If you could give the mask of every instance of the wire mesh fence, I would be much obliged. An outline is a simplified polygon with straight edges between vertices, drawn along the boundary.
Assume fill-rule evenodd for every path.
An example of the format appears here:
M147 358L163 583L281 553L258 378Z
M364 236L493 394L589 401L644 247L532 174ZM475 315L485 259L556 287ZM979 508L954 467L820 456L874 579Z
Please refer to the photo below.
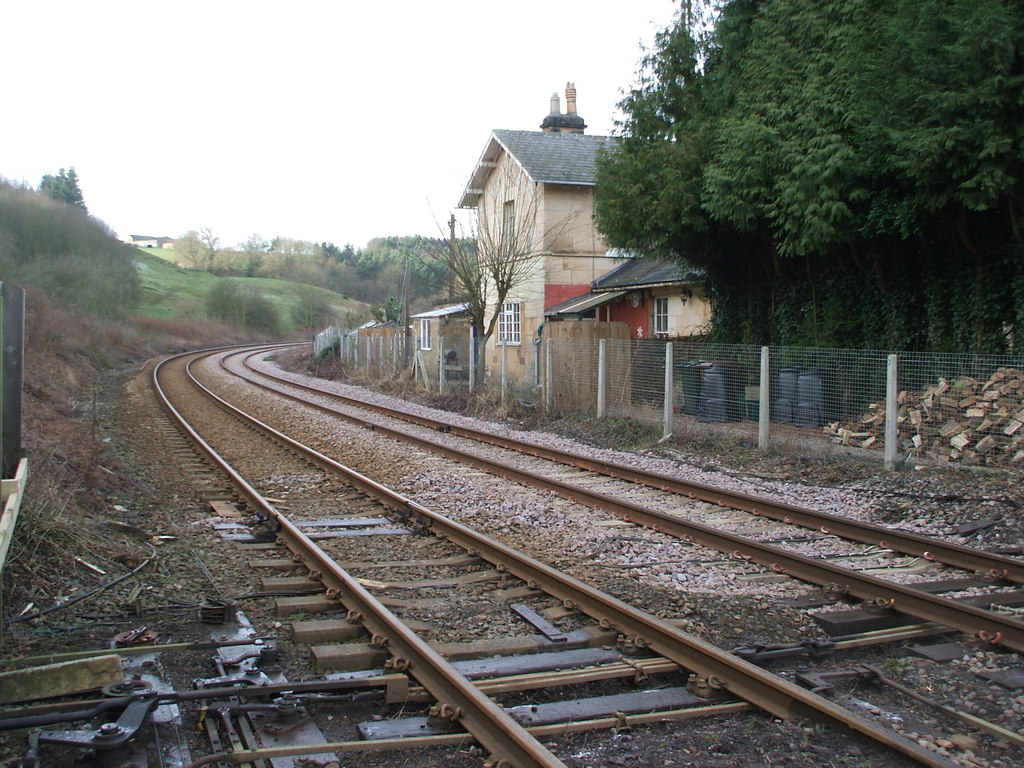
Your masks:
M1011 466L1024 463L1024 357L951 354L713 344L677 340L565 338L525 344L502 353L500 344L488 350L485 380L473 382L466 372L470 364L443 367L441 360L420 363L427 373L418 379L428 388L452 391L471 387L498 391L522 405L556 414L574 413L630 419L662 428L666 434L694 427L748 431L751 437L823 442L882 453L886 443L887 387L891 387L894 406L889 422L893 437L887 450L901 458L924 457L939 461ZM368 378L393 378L416 368L417 350L404 348L416 340L397 333L368 334L363 331L335 333L337 353ZM439 339L439 349L468 348L465 339Z

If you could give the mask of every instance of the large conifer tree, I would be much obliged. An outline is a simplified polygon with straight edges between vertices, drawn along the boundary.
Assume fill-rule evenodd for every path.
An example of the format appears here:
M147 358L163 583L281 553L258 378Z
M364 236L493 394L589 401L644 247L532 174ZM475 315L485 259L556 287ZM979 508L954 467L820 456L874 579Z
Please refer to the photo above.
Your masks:
M702 37L686 16L659 37L635 88L624 100L623 142L600 163L596 205L598 222L612 246L680 257L703 265L711 276L717 336L723 340L819 345L1000 352L1011 349L1024 323L1024 5L1017 0L734 0L725 4L713 32Z

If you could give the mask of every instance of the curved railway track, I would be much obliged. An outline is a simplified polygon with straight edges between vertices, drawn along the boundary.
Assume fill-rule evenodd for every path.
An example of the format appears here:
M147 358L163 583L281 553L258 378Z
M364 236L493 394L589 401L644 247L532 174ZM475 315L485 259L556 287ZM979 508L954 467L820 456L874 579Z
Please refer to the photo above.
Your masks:
M156 366L151 380L165 410L204 458L190 463L183 448L172 449L197 483L238 515L217 524L224 548L240 547L253 572L272 573L249 598L276 598L277 616L290 615L296 646L244 630L237 637L214 635L216 676L196 676L192 690L156 690L128 680L104 699L0 713L0 730L110 717L94 731L45 731L44 742L94 748L97 768L129 764L131 745L146 719L173 706L195 715L209 742L201 757L160 763L175 768L238 764L283 768L296 760L332 753L459 748L436 761L453 766L480 764L469 745L480 745L488 766L562 766L547 740L582 730L617 731L639 725L760 709L779 718L806 721L895 753L892 761L947 767L957 764L874 717L869 718L753 663L739 649L723 650L686 632L687 620L660 619L388 487L377 473L377 447L398 439L418 446L408 462L456 462L491 475L497 493L512 496L506 479L610 514L662 534L727 553L725 566L797 577L978 636L993 648L1017 649L1021 621L839 565L885 561L941 563L986 574L993 587L1004 591L1021 582L1021 561L763 499L520 441L323 392L256 363L269 347L187 353ZM874 554L801 555L807 540L835 542L849 531L849 538L874 545ZM263 415L263 401L284 395L300 413L298 432ZM928 625L834 643L850 649L936 631ZM1024 736L953 710L958 719L1008 744L1024 745ZM372 703L382 714L361 722L338 716L337 703L352 709ZM760 541L744 534L745 522L707 520L724 510L758 522ZM221 622L238 605L225 597L199 609ZM292 663L279 669L279 653L310 657L314 670ZM302 610L325 611L339 619L303 621ZM338 459L362 453L363 475ZM325 439L316 439L316 429L347 422ZM895 684L874 667L858 667L859 672ZM805 683L826 690L832 677L825 675ZM281 673L289 669L302 677L290 683Z
M949 765L945 759L872 724L825 699L693 637L665 623L416 503L300 444L252 418L206 390L221 406L317 465L345 475L345 480L419 526L459 545L597 621L599 625L624 635L632 646L648 649L752 704L781 717L809 717L827 722L832 727L867 736L926 765ZM278 510L229 468L223 467L237 493L272 524L278 536L324 582L329 596L340 599L376 636L383 637L394 668L410 672L436 699L439 710L457 714L457 719L498 761L507 760L510 765L550 765L548 752L495 711L494 705L471 685L467 687L459 675L445 669L441 659L396 620L340 568L325 559L312 542ZM203 447L213 461L216 452ZM153 375L158 383L162 368Z
M516 468L504 461L387 425L296 395L294 391L372 412L439 432L583 470L589 473L642 485L692 500L698 500L832 536L869 544L883 550L897 552L931 562L980 574L996 587L1024 583L1024 560L993 553L781 502L680 480L670 476L540 446L330 393L253 367L248 361L259 352L245 354L249 382L295 399L322 412L440 454L473 467L558 494L573 501L618 515L622 519L753 562L777 572L823 586L837 593L874 602L883 607L972 634L987 642L1024 652L1024 622L1010 616L834 564L823 558L806 556L786 548L691 521L682 516L626 500L605 490L591 490L578 480L567 482L545 473Z

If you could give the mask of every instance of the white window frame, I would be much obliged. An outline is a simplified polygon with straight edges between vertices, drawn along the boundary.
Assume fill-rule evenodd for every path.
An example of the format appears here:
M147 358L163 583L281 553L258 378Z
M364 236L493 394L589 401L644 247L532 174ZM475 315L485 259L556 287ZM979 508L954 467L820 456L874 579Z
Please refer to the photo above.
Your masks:
M521 317L520 302L508 301L503 303L498 323L498 343L517 347L521 342Z
M668 337L669 331L669 299L666 295L662 297L655 297L654 302L653 321L652 325L654 336L660 338Z
M503 202L502 221L502 236L506 250L510 249L515 240L516 220L516 212L515 199Z
M431 349L430 318L420 318L420 350L427 350Z

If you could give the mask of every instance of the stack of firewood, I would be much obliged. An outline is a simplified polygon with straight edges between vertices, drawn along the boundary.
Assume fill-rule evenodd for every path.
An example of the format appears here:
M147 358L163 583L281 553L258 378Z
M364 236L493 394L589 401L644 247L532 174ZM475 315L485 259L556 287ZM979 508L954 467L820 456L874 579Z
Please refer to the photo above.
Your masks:
M898 398L898 416L900 447L904 451L938 460L997 465L1018 465L1024 462L1024 373L1017 368L999 368L986 382L964 376L951 381L944 379L922 391L900 391ZM883 441L885 417L884 402L871 405L859 422L834 422L826 425L823 430L836 442L865 448L880 447Z

